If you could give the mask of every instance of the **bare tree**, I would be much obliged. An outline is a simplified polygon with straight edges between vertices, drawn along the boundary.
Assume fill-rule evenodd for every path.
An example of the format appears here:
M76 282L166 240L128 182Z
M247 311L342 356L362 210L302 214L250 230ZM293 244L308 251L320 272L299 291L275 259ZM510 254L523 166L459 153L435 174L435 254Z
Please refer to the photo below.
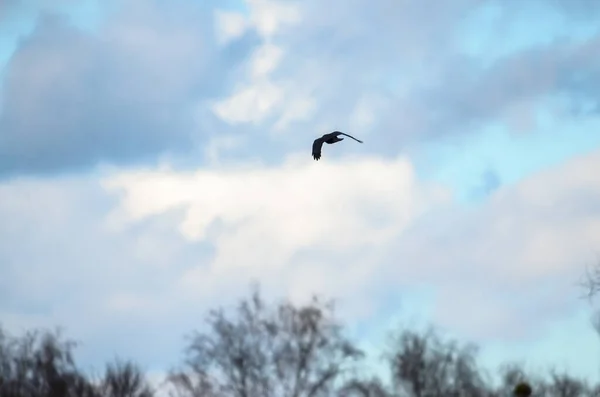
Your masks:
M591 395L591 391L588 385L585 381L576 378L565 372L560 372L554 369L550 371L550 378L546 390L546 395L552 397L586 397Z
M460 346L454 341L442 341L433 329L429 330L422 334L416 332L404 330L394 336L392 349L387 355L390 364L394 389L397 395L407 395L417 397L435 397L439 396L458 397L479 397L491 395L492 391L488 389L481 372L478 368L475 357L478 350L472 345Z
M333 304L316 298L301 306L284 301L267 306L256 290L249 298L241 300L232 314L220 309L210 311L206 319L206 327L203 332L194 332L186 348L186 359L181 368L172 371L166 382L172 389L172 395L182 397L492 397L513 396L517 385L524 382L531 386L531 397L600 397L600 385L592 385L563 371L550 370L546 376L528 374L518 365L508 365L501 369L501 386L495 388L487 379L485 372L476 364L477 348L469 344L462 345L453 340L440 338L434 328L421 332L402 329L392 335L392 344L385 355L389 363L391 382L385 383L378 376L366 377L357 365L364 354L344 335L342 326L335 320ZM104 373L93 381L76 367L72 353L75 343L62 338L59 332L29 332L19 338L10 337L0 328L0 397L153 397L155 393L140 368L132 362L116 360L106 366Z
M394 397L390 390L380 379L375 377L371 379L366 380L354 379L347 382L341 389L339 393L339 397Z
M531 397L541 397L546 396L547 383L542 379L526 372L523 367L515 363L509 363L511 364L506 364L500 368L501 385L500 386L497 394L501 396L515 395L515 390L518 385L523 384L529 385L532 391Z
M147 381L145 376L139 367L130 361L124 362L116 359L115 362L108 364L101 382L98 389L101 396L106 397L151 397L155 394Z
M209 397L323 397L332 395L338 389L343 377L363 355L342 333L341 326L334 320L332 303L323 303L316 297L307 305L299 307L285 301L271 307L267 307L256 289L250 299L241 299L234 318L228 316L222 309L210 311L206 322L208 329L206 333L195 332L187 349L187 364L185 368L172 373L170 379L177 388L179 396Z
M582 281L581 280L580 285L584 288L586 297L590 300L597 296L600 291L600 257L598 257L597 261L594 265L586 267L586 271Z
M582 281L581 280L580 285L584 290L585 296L591 304L600 291L600 257L597 263L590 267L591 266L586 267L586 271ZM596 312L592 317L592 325L599 335L600 333L600 312Z
M0 330L0 396L5 397L66 397L70 396L87 397L95 396L94 388L76 368L72 356L73 342L61 338L59 332L47 332L35 331L26 333L23 337L15 338L8 336L4 331Z
M152 397L153 393L148 385L142 372L131 362L123 363L119 361L108 365L103 376L98 382L94 382L76 367L73 357L74 341L63 339L58 331L52 332L38 330L29 332L20 337L10 337L0 327L0 397Z
M591 387L588 383L581 379L574 377L566 372L553 369L549 369L548 376L544 377L527 373L523 368L516 364L504 365L501 371L502 383L499 395L509 395L510 391L519 383L526 383L531 385L532 391L531 397L595 397L600 396L600 387Z

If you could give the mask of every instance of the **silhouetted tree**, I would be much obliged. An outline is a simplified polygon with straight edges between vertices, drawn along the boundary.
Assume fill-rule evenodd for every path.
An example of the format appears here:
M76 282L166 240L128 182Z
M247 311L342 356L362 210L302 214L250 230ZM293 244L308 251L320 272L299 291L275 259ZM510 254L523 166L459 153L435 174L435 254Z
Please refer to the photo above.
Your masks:
M376 377L368 380L353 379L347 382L341 389L339 393L340 397L394 397L389 388L389 387L384 384L381 379Z
M581 284L585 291L585 294L590 300L597 296L600 291L600 258L597 263L590 267L588 266L587 268Z
M545 388L546 396L553 397L585 397L590 396L592 391L586 382L580 379L576 378L565 372L559 372L554 369L550 371L550 378Z
M124 362L116 359L115 362L108 364L101 382L98 388L101 396L106 397L151 397L155 394L147 381L145 376L139 367L130 361Z
M388 362L391 376L387 383L377 376L366 377L357 365L363 354L343 333L343 327L335 320L333 304L314 297L307 305L295 305L286 301L267 306L256 290L249 298L241 300L234 313L227 313L222 309L209 311L204 332L195 332L186 347L186 359L182 367L172 372L165 383L173 387L172 395L182 397L502 397L513 396L521 382L531 386L531 397L600 397L600 385L592 385L563 371L550 370L543 376L527 373L521 366L513 364L501 368L501 383L497 388L493 386L477 362L477 348L469 344L460 344L453 340L441 338L433 328L423 332L401 329L393 333L389 350L384 355ZM141 369L131 361L116 360L106 365L104 373L94 380L78 369L73 358L74 343L61 337L60 333L36 331L26 333L21 337L9 337L0 326L0 397L153 397L155 393Z
M476 359L477 350L473 345L459 346L454 340L443 341L432 328L422 334L408 330L402 330L393 337L392 349L386 355L389 361L395 395L401 396L428 397L444 396L451 397L481 397L490 395L492 391L488 389L482 373L477 366Z
M74 343L68 340L63 340L58 332L43 332L37 331L29 332L20 338L9 337L4 331L0 330L0 396L5 397L66 397L71 396L86 397L95 395L93 387L80 373L75 366L72 355Z
M76 345L73 341L63 339L59 332L51 332L38 330L25 333L23 337L10 337L0 327L0 397L152 397L153 394L142 372L131 362L123 363L119 361L108 365L104 375L99 382L93 382L77 368L73 358L73 349Z
M508 395L509 390L519 383L526 383L531 385L532 391L531 397L593 397L600 396L598 387L593 387L583 380L572 376L564 371L558 371L554 369L550 369L547 377L536 376L532 374L528 374L519 366L514 364L504 366L501 370L503 384L501 388L501 394Z
M271 307L266 306L259 293L255 290L250 299L242 299L237 309L236 317L230 318L222 309L211 311L207 319L208 331L204 333L196 332L187 348L187 367L172 374L170 379L177 387L179 396L210 397L319 397L332 396L341 386L342 378L363 355L341 332L341 327L334 319L333 305L315 298L307 305L299 307L285 301Z
M504 364L500 369L501 384L499 388L499 395L514 395L515 391L522 388L517 387L518 385L526 384L532 389L531 397L539 397L546 396L546 392L548 387L547 380L529 373L521 366L515 363Z
M581 283L586 295L590 302L600 293L600 261L590 268L588 267ZM600 334L600 312L596 312L593 316L592 320L592 324L596 331Z

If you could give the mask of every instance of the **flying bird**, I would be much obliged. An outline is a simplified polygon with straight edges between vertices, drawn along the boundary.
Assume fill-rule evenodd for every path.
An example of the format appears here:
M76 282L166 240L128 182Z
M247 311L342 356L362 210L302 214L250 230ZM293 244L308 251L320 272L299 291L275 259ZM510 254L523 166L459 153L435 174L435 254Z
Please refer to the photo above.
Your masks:
M341 141L345 139L338 136L343 135L349 137L360 143L364 143L362 141L355 138L350 135L344 133L339 131L333 131L333 132L326 134L321 137L314 140L312 148L312 153L314 160L318 161L321 157L321 152L323 143L333 144Z

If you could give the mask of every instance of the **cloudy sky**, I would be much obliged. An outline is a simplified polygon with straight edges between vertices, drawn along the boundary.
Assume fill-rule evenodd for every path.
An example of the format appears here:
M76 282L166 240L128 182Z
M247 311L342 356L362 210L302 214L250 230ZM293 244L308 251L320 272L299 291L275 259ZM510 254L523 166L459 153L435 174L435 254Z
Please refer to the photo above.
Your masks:
M591 307L576 284L600 252L600 2L590 0L171 0L79 1L75 0L0 0L0 320L13 333L37 326L64 326L67 334L83 342L78 354L84 365L97 366L116 354L136 360L158 374L180 360L185 335L202 324L204 310L239 299L253 281L259 281L266 296L302 300L314 293L337 298L340 312L364 347L379 347L386 331L399 322L434 323L456 337L482 344L482 357L491 368L506 360L523 360L531 366L557 365L596 379L600 365L600 340L590 326ZM312 139L336 128L365 140L363 146L350 140L325 148L321 162L311 160Z

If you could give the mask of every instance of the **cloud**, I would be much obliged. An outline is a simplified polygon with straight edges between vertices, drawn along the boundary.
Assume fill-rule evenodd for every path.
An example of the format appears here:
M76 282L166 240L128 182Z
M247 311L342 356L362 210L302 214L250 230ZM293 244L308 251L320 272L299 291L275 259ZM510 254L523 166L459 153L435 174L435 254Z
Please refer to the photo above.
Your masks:
M177 228L188 241L210 241L215 250L210 270L196 268L185 277L185 283L191 291L200 289L198 283L212 285L224 274L226 280L255 278L282 289L293 277L299 285L287 285L291 290L323 283L322 290L334 291L339 287L350 288L343 282L330 285L331 278L319 276L323 272L333 275L336 271L326 259L335 254L361 256L361 252L382 244L435 202L443 200L446 194L433 187L422 186L417 182L411 164L402 158L392 161L351 159L340 163L316 163L310 159L291 158L282 168L272 169L256 166L185 173L170 171L125 173L105 183L108 190L120 192L121 206L113 215L113 223L124 225L177 208L186 213ZM346 274L351 278L366 272L371 275L376 270L357 263L355 269ZM361 282L359 277L349 283Z
M397 148L452 135L477 132L486 122L501 120L526 132L536 128L536 110L552 99L555 108L584 111L597 108L597 36L585 39L571 37L565 29L552 32L555 37L567 37L500 55L490 66L487 55L469 53L464 45L470 38L464 27L473 20L482 21L481 11L493 4L500 8L500 16L487 28L487 38L502 48L512 15L523 7L515 2L500 3L490 0L459 0L431 7L428 2L335 1L329 5L336 13L322 13L322 2L246 1L246 11L220 10L212 2L204 6L179 0L165 8L156 2L129 0L109 15L95 34L72 27L65 17L49 16L47 6L33 33L21 43L7 67L0 124L0 173L6 175L51 173L87 169L100 163L127 164L151 164L166 156L193 159L196 163L215 159L213 147L226 135L247 143L222 149L221 157L245 158L259 156L276 165L325 130L347 130L374 137L364 151L394 157ZM538 3L537 15L550 15L568 3ZM565 17L567 24L578 19L573 15ZM503 31L493 30L502 21Z
M223 48L215 47L212 18L192 2L177 1L165 8L154 2L128 1L105 23L97 34L82 31L70 25L65 15L42 14L33 33L22 42L7 66L3 110L0 120L0 172L12 174L21 172L38 174L85 168L107 161L120 164L151 160L162 153L186 151L193 143L205 141L210 133L193 117L203 100L227 86L231 67L250 50L254 41L252 34L247 34Z
M350 323L363 319L376 328L378 314L399 303L389 299L391 293L402 296L413 291L432 291L432 320L462 337L505 343L536 338L548 325L577 308L576 282L598 240L600 184L588 171L600 165L600 151L556 169L535 175L514 186L503 186L477 207L464 208L452 202L448 190L419 180L407 158L388 160L370 158L316 163L293 156L280 168L252 165L180 171L167 168L116 171L101 179L22 180L3 184L0 204L2 245L2 318L10 329L42 324L66 326L72 335L86 342L82 350L87 362L108 359L115 353L136 358L151 368L161 369L178 359L182 335L201 325L198 315L204 309L236 299L253 279L260 282L268 297L285 295L299 301L316 292L341 299L341 312ZM135 341L122 339L122 334L136 335Z
M0 213L2 217L0 255L2 266L0 317L3 325L16 333L37 326L65 327L68 335L82 343L80 356L85 364L99 365L116 355L136 358L144 365L162 367L179 358L181 338L197 324L195 315L208 301L190 303L177 298L176 288L182 273L189 267L208 261L212 250L205 244L187 244L172 225L178 217L177 212L166 213L154 219L149 219L125 230L115 230L106 220L116 203L112 197L106 195L96 178L83 176L47 180L35 178L14 180L4 183L0 189ZM134 342L123 335L136 335Z
M560 40L544 45L518 52L498 60L491 65L477 70L473 70L474 64L464 63L458 65L443 76L443 80L452 82L451 86L441 85L429 93L423 102L433 103L436 110L443 109L438 117L431 117L434 129L449 128L464 128L472 125L497 120L507 122L518 130L532 131L531 119L535 119L537 111L546 100L560 98L575 106L590 100L598 102L598 96L586 88L598 84L596 76L600 66L600 58L596 55L600 49L600 36L594 36L587 40ZM520 116L513 113L516 109ZM558 102L558 106L566 104ZM516 121L512 116L517 116Z
M378 268L369 260L375 249L437 202L446 198L444 191L417 183L411 164L405 158L392 161L370 160L318 165L292 158L281 170L260 166L181 173L174 171L144 171L119 173L103 181L79 177L52 181L24 180L4 183L0 211L4 220L0 232L10 244L2 246L3 280L2 319L9 329L42 325L64 325L71 335L85 342L83 356L87 362L110 358L112 354L130 355L150 366L164 366L177 359L183 334L200 325L198 316L202 310L235 298L247 287L250 280L260 281L269 296L286 294L301 301L314 292L348 296L355 294L346 313L355 318L369 312L375 301L367 297ZM135 342L121 338L123 334L137 335ZM341 276L338 265L345 262L345 271Z
M270 42L283 54L276 68L265 78L248 75L247 83L240 86L223 99L224 104L231 104L239 114L254 115L252 121L247 117L219 113L225 120L231 123L264 121L291 141L289 145L297 145L297 141L291 136L293 132L309 128L318 130L332 127L343 129L349 127L347 119L354 109L361 108L363 113L376 107L379 119L392 111L404 113L405 109L396 100L386 107L382 102L391 100L386 82L390 76L422 70L421 63L440 64L448 52L443 50L449 44L447 32L459 22L461 14L475 4L476 0L462 0L446 6L431 8L412 2L393 5L386 1L370 2L363 1L335 2L329 6L337 10L334 14L323 14L319 2L299 2L296 13L302 16L302 24L291 24L273 34ZM408 93L415 87L412 81L422 82L432 71L426 67L423 73L411 74L411 80L402 81ZM254 111L261 100L250 92L264 92L264 111ZM373 31L372 25L377 20L378 32ZM369 129L376 128L379 123L372 122ZM431 22L420 24L426 18ZM245 103L239 102L246 97Z
M554 0L550 1L542 0L538 0L531 3L536 3L539 5L546 6L549 4L557 8L561 12L566 13L568 17L575 17L584 19L597 18L600 11L600 5L595 2L587 0ZM509 3L513 3L515 5L522 5L522 3L517 0L510 0Z
M516 338L531 337L548 321L572 309L577 303L577 284L591 255L600 244L600 208L597 204L600 193L600 182L589 170L600 165L600 152L596 151L590 154L536 174L514 185L501 187L481 206L455 210L408 230L405 235L390 251L390 258L409 258L417 267L399 267L391 272L389 279L423 280L438 285L439 303L437 317L443 323L454 329L462 329L465 334L473 338L504 338L511 334Z
M272 35L268 45L278 55L270 72L257 76L249 71L255 68L249 64L245 81L222 96L215 108L220 119L240 128L261 125L262 144L269 140L277 142L278 152L265 149L265 155L271 163L281 162L287 150L295 150L308 139L306 131L314 131L315 135L330 129L348 130L372 138L365 151L393 157L400 146L408 150L415 145L443 138L478 133L490 122L501 123L518 132L533 132L539 129L538 118L540 111L571 113L575 110L597 105L596 87L598 34L593 29L584 36L574 34L566 27L575 22L574 16L567 16L535 42L506 51L516 39L511 19L523 8L521 3L469 0L454 1L443 6L429 7L427 2L405 2L393 5L385 1L369 2L357 1L330 4L336 14L322 13L320 4L310 1L299 3L297 12L302 16L303 24L291 24ZM528 19L520 14L518 21L531 25L531 15L553 16L564 5L539 2ZM474 34L488 38L480 44L486 51L475 53L468 50L467 43ZM483 26L483 10L491 4L499 7L498 15L493 22ZM479 30L473 32L465 28L478 21Z

